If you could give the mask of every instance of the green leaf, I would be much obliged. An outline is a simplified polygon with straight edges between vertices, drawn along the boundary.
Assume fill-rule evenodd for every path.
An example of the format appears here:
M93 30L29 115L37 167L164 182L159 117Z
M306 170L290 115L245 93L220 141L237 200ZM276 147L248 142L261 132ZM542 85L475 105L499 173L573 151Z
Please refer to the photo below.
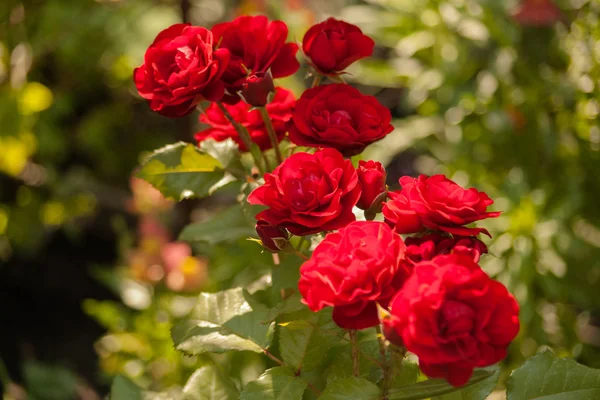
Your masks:
M215 365L206 365L195 371L189 379L183 390L183 400L226 400L238 398L239 393L234 383L228 378L222 375Z
M276 367L268 370L259 377L258 379L247 384L240 396L240 400L301 400L308 383L295 375L294 371L285 367Z
M376 363L381 361L379 346L375 330L358 331L359 365L359 377L367 379L373 382L378 382L382 377L382 371L380 365ZM335 349L337 353L334 357L327 371L327 382L329 383L335 380L347 378L353 376L353 367L351 355L351 346L347 341L344 345L339 346Z
M420 370L417 363L412 362L407 359L402 359L402 366L399 373L396 373L392 384L394 388L399 388L415 384L418 380L420 375Z
M130 380L118 374L114 380L111 389L110 400L142 400L142 390Z
M278 291L282 289L292 288L297 289L300 274L299 270L302 263L302 259L295 255L291 254L280 254L281 261L280 265L274 266L272 269L272 275L273 289Z
M137 174L138 177L147 181L160 191L164 196L180 200L193 197L202 197L208 195L212 187L224 178L224 172L222 164L210 155L203 153L193 145L181 142L166 146L157 150L146 159Z
M188 318L175 325L172 329L172 338L177 349L188 354L199 354L205 352L223 352L231 350L246 350L261 353L270 344L273 334L274 324L263 323L268 314L268 308L252 300L249 294L241 288L236 288L216 293L201 293L198 302Z
M72 398L76 396L77 378L70 370L59 365L44 364L37 361L26 361L23 368L24 376L29 392L29 398L34 400Z
M338 379L328 384L320 399L321 400L346 400L350 399L355 400L375 400L379 399L379 388L374 384L366 379L354 377L347 377L349 378Z
M283 359L287 364L294 367L298 370L309 371L319 366L320 364L327 355L328 351L335 343L340 341L344 331L332 321L330 313L319 312L311 314L306 320L300 320L288 322L281 324L279 341L280 345L280 352Z
M235 205L213 216L206 221L191 224L185 227L179 237L179 240L190 242L206 242L213 245L223 242L227 242L239 239L245 237L256 236L254 214L252 212L248 213L244 208L239 205Z
M443 395L431 399L434 400L485 400L495 388L499 377L500 369L498 366L486 369L493 373L486 379L462 389Z
M273 308L269 312L266 322L272 322L282 315L292 313L303 310L307 309L307 306L301 302L302 296L297 292L292 295L286 299L280 302Z
M507 392L508 400L589 400L600 399L600 370L589 368L579 364L571 359L557 358L549 350L536 355L512 373L507 383Z
M388 398L390 400L416 400L432 398L432 397L439 396L465 389L494 376L494 372L484 369L479 370L475 370L469 382L460 388L454 387L444 380L440 379L432 379L401 388L390 390Z

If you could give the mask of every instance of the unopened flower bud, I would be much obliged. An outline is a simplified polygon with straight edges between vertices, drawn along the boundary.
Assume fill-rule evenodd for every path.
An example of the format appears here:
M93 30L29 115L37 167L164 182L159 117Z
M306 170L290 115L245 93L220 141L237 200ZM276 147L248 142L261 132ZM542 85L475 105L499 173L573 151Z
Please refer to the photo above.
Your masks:
M272 225L263 220L259 220L256 225L256 231L264 247L273 253L277 253L289 246L289 234L286 229L278 226Z
M261 73L250 75L243 84L240 93L241 97L245 100L245 102L255 107L264 107L268 102L269 94L275 91L273 80L271 73L267 72L268 73Z

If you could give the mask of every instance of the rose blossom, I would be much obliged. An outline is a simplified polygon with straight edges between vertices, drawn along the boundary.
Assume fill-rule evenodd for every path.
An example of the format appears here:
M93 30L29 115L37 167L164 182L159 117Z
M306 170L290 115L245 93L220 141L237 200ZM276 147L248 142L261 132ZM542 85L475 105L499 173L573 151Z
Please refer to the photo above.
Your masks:
M270 21L264 16L240 16L232 21L218 24L213 27L212 31L215 37L215 43L219 43L219 48L227 49L231 54L231 59L227 69L222 79L226 86L228 95L225 100L230 103L235 103L239 101L238 92L250 74L261 74L270 71L274 79L288 76L298 71L299 63L296 58L298 47L295 43L286 43L288 32L287 25L281 21Z
M234 126L230 124L223 113L216 104L212 103L199 118L200 122L210 125L211 127L195 134L195 138L199 143L206 139L211 138L217 141L223 141L231 137L239 146L241 151L249 151L240 138ZM267 131L259 110L251 110L251 106L243 101L233 105L224 104L224 106L236 121L247 128L253 142L257 144L263 151L272 147ZM286 122L290 120L295 102L292 92L282 88L276 88L275 94L271 103L266 105L267 111L271 119L276 133L279 140L283 139L286 132Z
M387 193L390 200L384 203L383 212L386 222L399 233L404 234L421 232L427 229L444 231L452 234L468 236L484 233L489 236L489 232L483 228L470 228L463 226L473 222L488 218L498 217L501 212L486 212L487 207L494 203L488 195L473 188L465 189L443 175L436 175L429 177L421 174L417 179L408 176L400 177L401 191Z
M357 207L363 210L369 210L377 198L386 191L386 186L385 182L386 178L386 172L381 163L372 160L366 161L360 160L357 168L359 183L362 189L362 193L358 203ZM381 206L379 203L379 211L381 210Z
M464 385L472 374L474 368L493 365L506 357L507 347L519 331L518 303L502 284L489 278L470 257L455 254L439 256L416 265L411 276L390 302L390 316L383 319L384 331L389 340L404 346L419 357L420 368L426 375L436 378L445 378L454 386Z
M333 319L340 326L347 329L363 329L379 324L376 303L386 306L389 300L402 285L410 273L404 260L405 247L401 237L395 233L384 223L372 221L356 221L334 233L329 233L316 248L310 259L301 266L300 273L299 289L304 301L312 311L317 311L327 306L333 306Z
M356 26L340 20L330 18L325 21L311 27L304 36L302 45L304 54L309 58L310 62L315 68L319 72L326 75L333 75L338 74L354 62L360 59L368 57L372 54L375 43L372 39L362 33L361 29Z
M257 220L264 220L270 224L283 227L296 235L306 235L328 230L338 229L355 220L352 209L356 204L361 193L356 171L349 160L345 160L340 153L332 149L324 149L313 154L305 153L295 153L285 160L271 173L267 173L264 177L265 183L253 191L247 198L250 203L270 207L256 215Z
M378 102L374 96L368 96L361 94L358 90L347 84L331 84L316 87L306 90L297 102L292 121L289 125L290 140L300 146L335 148L346 156L352 156L360 153L370 144L383 138L394 129L391 123L391 114L389 110Z
M419 237L409 237L404 240L407 247L407 259L413 263L430 260L438 255L445 254L462 254L471 257L474 262L478 262L480 258L481 254L486 254L488 251L487 246L480 240L474 236L466 237L456 235L453 237L439 233L434 233Z
M552 0L523 0L512 16L514 20L523 25L538 26L551 26L562 19L562 12Z
M170 117L181 117L191 112L202 98L212 101L217 101L221 99L224 93L224 84L219 80L225 71L230 57L229 51L223 48L213 51L213 34L205 28L192 26L188 24L176 24L160 32L154 41L147 50L144 57L144 64L134 70L134 81L140 96L148 101L151 109L163 115Z

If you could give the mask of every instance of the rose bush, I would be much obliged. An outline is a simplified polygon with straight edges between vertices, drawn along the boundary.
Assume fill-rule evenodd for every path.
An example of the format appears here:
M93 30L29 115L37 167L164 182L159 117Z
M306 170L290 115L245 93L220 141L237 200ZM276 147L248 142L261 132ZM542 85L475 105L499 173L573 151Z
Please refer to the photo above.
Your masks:
M171 330L176 347L190 356L207 352L247 351L264 355L258 370L268 363L275 365L250 382L235 383L222 377L221 369L199 370L184 389L208 382L231 398L273 395L302 400L306 388L317 398L354 398L358 385L368 399L433 398L456 390L452 387L478 383L481 375L490 380L493 373L473 370L497 363L507 356L507 348L519 331L518 304L503 285L489 277L477 263L488 248L478 235L489 231L469 224L501 215L499 211L488 211L494 202L484 191L463 188L444 175L400 177L400 191L387 192L385 167L377 161L351 158L393 131L390 111L375 99L340 81L340 75L351 63L372 54L374 44L358 27L332 18L314 26L304 35L303 50L313 75L313 87L304 91L297 102L288 90L274 86L273 79L297 71L296 44L286 43L287 27L280 21L245 16L213 27L212 50L230 53L228 68L218 79L227 90L226 97L208 104L199 120L210 127L194 135L199 147L183 143L165 147L148 158L139 173L169 196L182 198L208 196L224 187L237 191L236 204L209 221L203 220L184 229L180 239L210 243L224 243L249 236L261 245L272 264L266 273L245 285L216 293L202 293L191 313ZM450 384L421 385L416 378L406 385L394 368L408 362L404 357L408 350L418 358L421 371L429 377L446 379ZM174 265L190 255L178 245ZM231 279L239 286L246 279L242 274ZM181 62L179 53L169 53L171 58Z

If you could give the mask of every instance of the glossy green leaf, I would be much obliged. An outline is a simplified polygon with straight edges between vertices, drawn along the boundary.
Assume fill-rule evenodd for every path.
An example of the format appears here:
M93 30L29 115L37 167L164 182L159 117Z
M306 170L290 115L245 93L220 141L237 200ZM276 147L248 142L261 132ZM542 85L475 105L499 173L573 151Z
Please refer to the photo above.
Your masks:
M487 370L494 373L486 379L462 389L443 395L432 398L432 400L485 400L496 387L500 371L500 368L496 366Z
M470 380L461 388L457 388L451 385L446 381L442 379L432 379L401 388L390 390L388 398L390 400L415 400L426 399L466 389L471 386L486 380L494 376L495 373L488 370L482 369L480 370L475 370Z
M197 303L189 317L172 327L172 338L177 349L189 354L199 354L205 352L223 352L231 350L246 350L256 352L261 352L268 347L272 339L273 331L273 323L263 323L268 314L268 309L252 300L247 292L240 288L236 288L216 293L201 293Z
M357 400L379 400L380 389L374 384L366 379L354 377L345 378L336 380L328 384L320 399L321 400L346 400L350 399Z
M194 374L190 377L183 390L182 400L226 400L238 398L239 393L234 383L220 372L216 366L210 365L202 367L194 372Z
M120 375L117 375L112 384L111 389L110 400L141 400L143 396L142 390L130 380Z
M208 195L212 187L222 180L224 176L223 166L220 162L208 154L203 153L193 145L181 142L166 146L155 151L145 160L137 174L138 177L147 181L160 191L165 196L177 200L181 200L186 198L201 197Z
M247 384L240 396L240 400L301 400L304 392L307 386L307 382L296 376L293 370L285 367L276 367L266 371L258 379Z
M319 366L320 364L327 355L328 351L335 343L340 341L344 331L333 322L329 313L312 313L306 320L300 320L287 322L281 325L279 332L280 353L286 363L291 366L299 370L309 371Z
M536 355L512 373L507 383L507 394L508 400L591 400L600 399L600 369L592 369L579 364L572 359L558 358L549 350Z
M184 228L178 239L189 242L206 242L210 244L217 244L223 242L228 242L247 237L256 236L254 213L247 210L237 204L215 215L205 221L191 224Z

